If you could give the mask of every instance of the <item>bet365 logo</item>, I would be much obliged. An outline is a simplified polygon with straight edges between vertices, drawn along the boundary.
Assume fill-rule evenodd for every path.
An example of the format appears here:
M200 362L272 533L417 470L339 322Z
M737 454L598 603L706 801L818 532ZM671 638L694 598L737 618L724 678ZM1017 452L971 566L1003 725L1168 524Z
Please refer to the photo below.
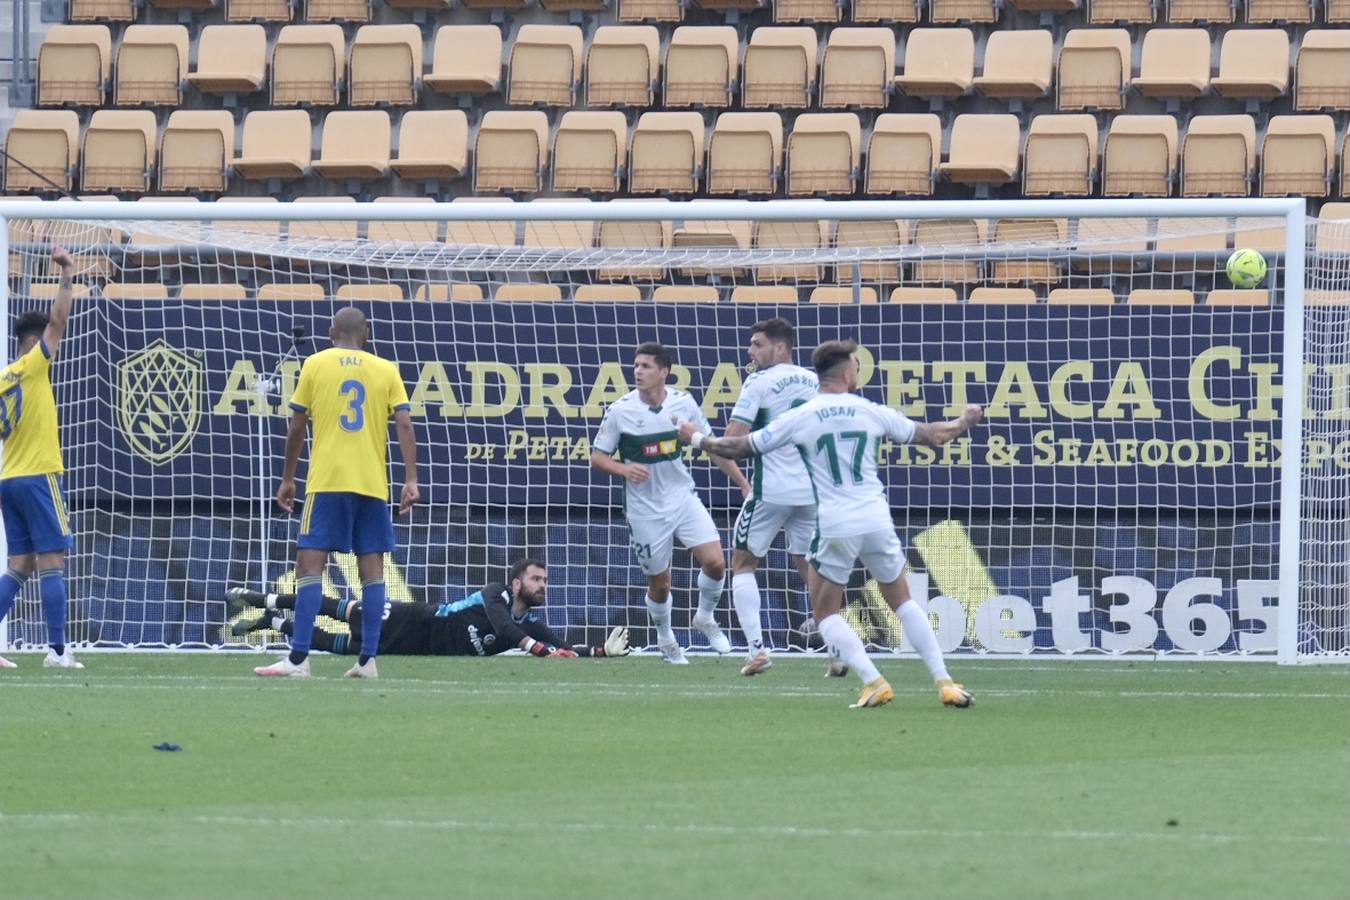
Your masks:
M118 368L118 417L122 432L130 447L139 455L155 465L163 464L180 454L190 443L200 423L204 365L201 361L167 344L162 339L123 359Z

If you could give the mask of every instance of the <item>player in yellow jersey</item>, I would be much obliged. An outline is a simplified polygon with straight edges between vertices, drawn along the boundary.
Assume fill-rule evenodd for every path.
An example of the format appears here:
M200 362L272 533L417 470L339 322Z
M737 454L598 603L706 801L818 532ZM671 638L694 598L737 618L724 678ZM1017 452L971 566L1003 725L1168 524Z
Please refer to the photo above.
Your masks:
M309 677L308 659L315 618L322 602L322 577L330 552L355 552L362 584L362 646L358 661L344 677L377 678L375 661L385 609L384 554L396 548L389 506L387 451L389 418L393 417L405 472L398 514L407 513L420 498L417 480L417 449L405 387L396 365L363 350L369 331L362 311L350 306L335 313L330 331L332 346L307 358L291 401L293 415L286 440L284 472L275 500L284 511L293 513L296 496L295 477L309 422L313 420L313 438L298 545L295 628L289 656L254 671L261 676Z
M14 328L18 358L0 373L0 437L4 441L3 463L0 467L0 506L6 538L9 568L0 578L0 621L6 617L24 585L36 568L49 648L43 663L44 667L83 668L66 645L67 593L64 578L65 553L73 545L68 515L62 494L61 477L64 471L58 428L57 410L50 378L50 368L66 328L73 305L73 259L64 248L57 246L52 249L52 259L61 271L58 290L48 313L30 312L17 317ZM14 664L0 656L0 668L15 668Z

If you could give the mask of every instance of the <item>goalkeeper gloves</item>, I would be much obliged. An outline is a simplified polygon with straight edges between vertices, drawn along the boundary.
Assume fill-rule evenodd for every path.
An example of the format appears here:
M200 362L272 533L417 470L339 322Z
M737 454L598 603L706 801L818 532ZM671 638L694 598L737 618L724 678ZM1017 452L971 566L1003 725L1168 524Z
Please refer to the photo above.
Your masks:
M600 657L616 657L628 655L629 651L629 633L627 627L615 627L608 636L603 646L595 648L594 655Z

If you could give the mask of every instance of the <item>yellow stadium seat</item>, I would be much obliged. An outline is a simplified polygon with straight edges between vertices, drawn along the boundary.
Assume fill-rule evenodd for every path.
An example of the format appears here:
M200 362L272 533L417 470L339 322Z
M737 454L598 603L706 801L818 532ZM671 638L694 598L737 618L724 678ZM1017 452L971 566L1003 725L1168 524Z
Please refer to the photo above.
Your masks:
M1262 162L1260 192L1261 196L1291 196L1324 197L1331 194L1336 152L1336 123L1330 115L1314 115L1302 116L1287 115L1271 117L1267 126L1261 156Z
M666 52L663 95L665 107L702 107L723 108L731 105L733 88L740 78L739 70L740 47L736 29L729 26L682 26L675 29Z
M257 300L262 301L318 301L326 299L326 292L321 285L310 283L273 283L260 286L257 292Z
M1095 117L1087 114L1047 114L1034 117L1027 134L1023 172L1023 194L1029 197L1048 196L1091 196L1095 184L1098 153L1098 127Z
M371 17L371 7L370 0L306 0L306 20L310 22L350 22L361 23L368 22Z
M351 106L408 106L416 103L421 82L423 68L422 29L414 24L366 25L359 28L352 43L349 67L349 98Z
M938 116L930 113L918 114L885 113L877 117L868 141L864 192L870 195L889 195L928 196L932 194L941 159L942 126Z
M463 173L468 161L468 120L464 110L420 110L405 112L400 121L399 156L390 162L391 168L401 177L407 179L452 179Z
M773 112L726 112L718 117L709 143L708 160L708 190L709 194L728 193L773 194L777 191L783 156L783 128L780 114Z
M861 125L856 113L807 113L797 117L787 145L787 194L793 195L836 194L850 195L854 193L861 162Z
M585 101L587 106L621 106L644 108L652 105L656 87L660 81L661 39L656 27L649 25L635 26L602 26L597 29L586 54Z
M577 25L522 25L511 49L507 103L519 105L573 106L581 77L584 58L582 31Z
M373 283L371 284L348 284L340 286L336 293L336 300L346 302L366 301L383 302L401 302L407 298L401 285L388 283Z
M970 90L974 80L975 45L973 31L965 28L915 28L909 32L906 44L903 74L893 79L898 89L910 97L959 97Z
M1020 169L1021 126L1016 116L1009 114L964 114L956 117L952 129L948 161L939 166L941 172L954 182L1002 184L1014 180Z
M423 84L438 92L478 94L494 93L500 89L502 73L502 32L494 25L453 25L437 28L433 52L432 71L423 78Z
M1103 149L1103 196L1170 196L1178 169L1178 133L1176 117L1168 115L1118 115L1112 118Z
M494 110L485 114L479 127L475 147L474 192L507 191L536 192L542 188L544 176L549 164L549 122L543 111L516 111Z
M260 90L266 79L267 34L263 26L254 24L237 25L208 25L201 30L198 41L196 70L188 75L188 81L202 93L251 93Z
M972 290L969 296L969 302L980 304L1035 304L1037 300L1034 290L1023 288L994 288L980 287Z
M302 110L259 110L248 113L244 118L241 151L233 163L234 172L247 179L298 179L307 174L312 160L311 127L308 114Z
M1298 50L1295 66L1295 110L1318 110L1323 109L1350 110L1350 31L1337 29L1314 29L1306 32Z
M891 291L888 303L954 303L958 302L956 291L951 288L924 287L920 288L910 287L897 287Z
M246 299L246 290L242 285L235 283L202 283L198 284L182 284L179 291L179 299L185 301L242 301Z
M1115 304L1115 297L1111 290L1105 289L1071 289L1062 288L1049 291L1048 301L1049 305L1096 306L1109 306Z
M58 106L65 105L102 106L111 71L112 55L111 33L106 25L57 25L50 26L38 51L37 106Z
M813 289L810 295L809 302L815 304L838 305L851 305L856 303L860 305L876 305L878 301L877 290L869 286L860 287L857 291L857 297L856 302L854 289L850 287L841 287L821 286Z
M1053 80L1054 41L1052 31L1035 29L1020 31L996 31L991 34L986 45L982 74L972 80L976 90L987 97L998 98L1037 99L1047 95Z
M1132 46L1129 32L1124 29L1094 29L1081 28L1070 30L1065 36L1059 59L1057 75L1057 108L1062 111L1123 109L1125 95L1130 85L1132 73Z
M573 301L584 302L618 303L639 302L642 298L641 291L637 287L630 285L579 285L573 293Z
M1279 28L1230 30L1223 35L1218 76L1210 84L1221 96L1238 99L1271 99L1283 96L1288 92L1290 71L1290 42L1288 30Z
M1129 295L1126 302L1131 305L1195 306L1195 295L1187 290L1151 289L1135 289Z
M798 293L796 288L784 286L753 286L747 285L733 288L729 300L734 303L771 304L796 304L798 300ZM712 295L712 299L716 298L715 290Z
M70 191L79 160L80 142L78 114L72 110L51 110L21 109L15 111L14 119L5 140L4 190L12 192L49 192L55 190Z
M230 112L223 110L175 110L169 117L161 142L159 181L159 190L220 193L225 190L235 139L234 119Z
M661 285L654 289L652 298L654 302L671 303L715 303L719 301L718 291L715 287L707 286L683 286ZM745 288L740 288L736 290L748 290Z
M646 112L639 117L632 136L629 157L629 192L634 193L665 193L688 194L697 191L703 168L704 156L704 123L702 115L696 112Z
M817 76L817 37L814 29L806 26L765 26L754 30L745 51L742 67L742 106L747 109L776 107L805 108L810 104Z
M1146 30L1142 44L1140 74L1131 81L1134 89L1145 97L1193 99L1209 91L1211 44L1208 30L1201 28L1185 28L1165 29L1159 28Z
M271 69L271 102L273 106L337 106L345 72L346 46L342 27L335 24L321 25L286 25L280 31L273 50Z
M559 191L585 191L613 193L618 191L627 165L627 123L624 113L616 111L590 111L572 110L563 114L554 139L553 162L553 189Z
M1182 196L1248 196L1255 181L1256 145L1255 120L1249 115L1203 115L1192 118L1182 145Z
M391 126L388 112L382 111L334 111L324 118L320 157L312 163L315 173L327 178L342 179L377 179L387 174L390 168Z
M157 144L157 131L154 113L148 110L123 110L102 109L95 111L85 132L82 154L81 187L88 191L98 191L143 193L149 190L156 160Z
M508 284L497 287L493 297L494 301L503 302L554 302L561 301L562 297L561 289L558 285L544 284Z
M116 50L116 75L114 83L114 104L120 106L161 105L177 106L183 101L180 86L187 79L189 56L189 38L187 28L181 25L129 25Z
M839 27L831 30L824 54L820 77L820 107L825 108L846 108L855 107L884 109L888 104L894 85L896 38L893 29L881 27L851 28Z

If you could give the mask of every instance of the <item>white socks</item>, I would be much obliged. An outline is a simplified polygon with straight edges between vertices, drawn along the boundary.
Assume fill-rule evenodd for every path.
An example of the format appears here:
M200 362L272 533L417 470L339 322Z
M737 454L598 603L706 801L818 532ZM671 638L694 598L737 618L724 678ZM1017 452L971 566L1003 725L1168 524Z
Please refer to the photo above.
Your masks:
M699 598L698 603L699 617L705 620L711 618L719 603L724 589L724 578L713 579L700 569L697 580Z
M915 600L911 599L901 604L896 611L906 636L911 644L920 655L935 681L949 678L941 650L926 613Z
M733 605L742 631L746 638L749 648L749 656L752 658L765 649L764 645L760 615L761 601L755 573L735 574L732 579L732 595Z
M650 620L657 630L659 644L671 644L676 643L676 638L671 625L671 602L669 598L663 603L654 602L648 594L644 599Z
M842 662L846 664L867 684L880 677L880 673L867 655L862 641L840 614L836 613L827 617L819 623L819 632L833 655Z

